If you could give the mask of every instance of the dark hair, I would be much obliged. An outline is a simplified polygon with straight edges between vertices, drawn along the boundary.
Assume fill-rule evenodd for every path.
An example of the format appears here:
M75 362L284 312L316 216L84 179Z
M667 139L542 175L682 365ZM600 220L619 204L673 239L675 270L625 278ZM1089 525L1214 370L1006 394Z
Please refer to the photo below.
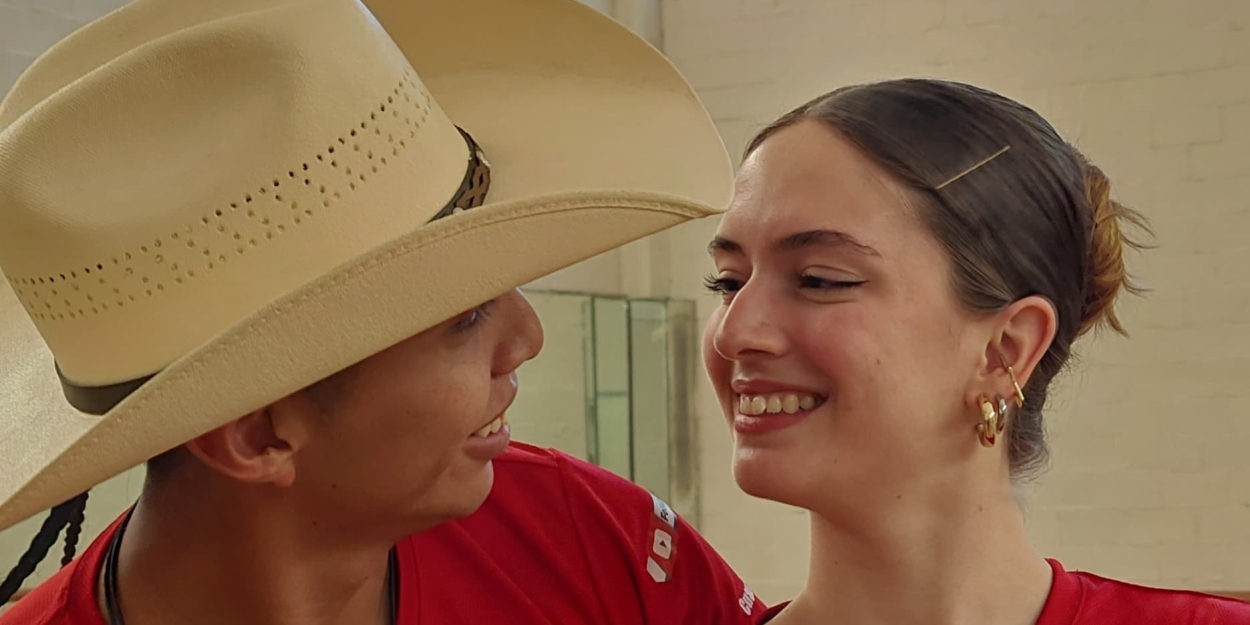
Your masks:
M746 148L747 157L776 131L807 119L827 123L910 190L914 208L953 260L952 288L964 305L978 312L993 313L1023 297L1040 294L1053 304L1059 321L1056 336L1025 387L1026 403L1012 415L1008 433L1010 465L1013 477L1025 476L1044 466L1049 457L1041 416L1051 381L1067 364L1074 340L1103 323L1126 335L1113 307L1119 291L1142 292L1128 277L1122 257L1123 246L1145 247L1120 231L1123 223L1138 226L1149 235L1149 225L1141 215L1110 198L1110 180L1035 111L1006 97L972 85L938 80L902 79L845 87L820 96L791 111L761 131Z
M7 603L20 589L23 582L32 574L56 541L62 529L66 531L62 566L68 565L74 557L84 518L88 494L84 493L54 507L44 521L40 529L32 540L27 550L20 558L18 563L0 584L0 605Z

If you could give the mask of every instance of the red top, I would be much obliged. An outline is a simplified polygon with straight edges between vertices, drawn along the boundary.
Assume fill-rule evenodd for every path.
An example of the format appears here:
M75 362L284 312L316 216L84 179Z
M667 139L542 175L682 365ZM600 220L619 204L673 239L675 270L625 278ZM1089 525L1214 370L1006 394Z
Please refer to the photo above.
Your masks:
M691 527L679 519L668 506L636 485L609 472L558 452L515 443L495 463L495 483L490 497L476 514L409 538L398 544L400 588L399 622L404 625L480 625L502 623L517 625L701 625L751 625L765 609L743 582ZM95 540L86 552L0 616L0 625L105 625L96 604L96 576L116 523Z
M1056 560L1048 560L1054 573L1051 591L1036 625L1250 625L1250 603L1206 595L1202 593L1151 588L1108 579L1084 572L1067 572ZM767 610L756 623L762 625L774 617L788 604L784 603Z

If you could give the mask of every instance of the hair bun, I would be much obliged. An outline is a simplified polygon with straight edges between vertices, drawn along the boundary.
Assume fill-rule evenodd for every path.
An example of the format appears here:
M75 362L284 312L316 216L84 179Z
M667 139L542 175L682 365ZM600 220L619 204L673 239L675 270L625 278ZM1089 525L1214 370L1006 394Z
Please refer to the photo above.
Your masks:
M1101 169L1080 154L1080 159L1084 169L1085 193L1091 209L1093 225L1089 251L1088 277L1085 300L1077 336L1081 336L1104 323L1122 335L1128 336L1114 309L1115 302L1122 289L1138 295L1144 290L1133 282L1126 269L1123 257L1125 245L1142 250L1146 245L1124 235L1122 226L1127 222L1150 234L1148 221L1139 213L1112 199L1110 181Z

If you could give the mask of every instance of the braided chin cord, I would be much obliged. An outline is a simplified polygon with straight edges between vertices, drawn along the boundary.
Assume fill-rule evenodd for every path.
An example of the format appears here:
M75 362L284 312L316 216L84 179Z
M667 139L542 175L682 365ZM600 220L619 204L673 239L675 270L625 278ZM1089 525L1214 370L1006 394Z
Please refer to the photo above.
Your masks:
M79 538L80 538L84 521L88 494L84 492L72 500L77 503L70 512L70 516L65 531L66 531L63 555L61 562L62 567L69 565L74 559Z
M63 567L73 560L85 515L85 509L88 495L84 492L52 509L16 566L10 572L0 585L0 605L7 603L20 589L24 581L33 574L55 543L62 529L66 529L64 555L61 562Z

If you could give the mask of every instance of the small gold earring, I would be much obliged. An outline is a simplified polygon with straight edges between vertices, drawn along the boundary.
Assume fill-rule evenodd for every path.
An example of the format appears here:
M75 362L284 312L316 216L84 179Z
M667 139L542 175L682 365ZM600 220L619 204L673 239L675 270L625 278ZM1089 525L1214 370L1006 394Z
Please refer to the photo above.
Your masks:
M1006 369L1012 381L1015 393L1015 402L1018 408L1022 408L1025 400L1025 397L1013 369L1010 365L1006 365Z
M1000 416L993 403L987 398L982 398L980 404L982 415L982 422L977 425L977 431L982 445L988 448L992 448L996 443L998 433L1001 431L1000 422Z

